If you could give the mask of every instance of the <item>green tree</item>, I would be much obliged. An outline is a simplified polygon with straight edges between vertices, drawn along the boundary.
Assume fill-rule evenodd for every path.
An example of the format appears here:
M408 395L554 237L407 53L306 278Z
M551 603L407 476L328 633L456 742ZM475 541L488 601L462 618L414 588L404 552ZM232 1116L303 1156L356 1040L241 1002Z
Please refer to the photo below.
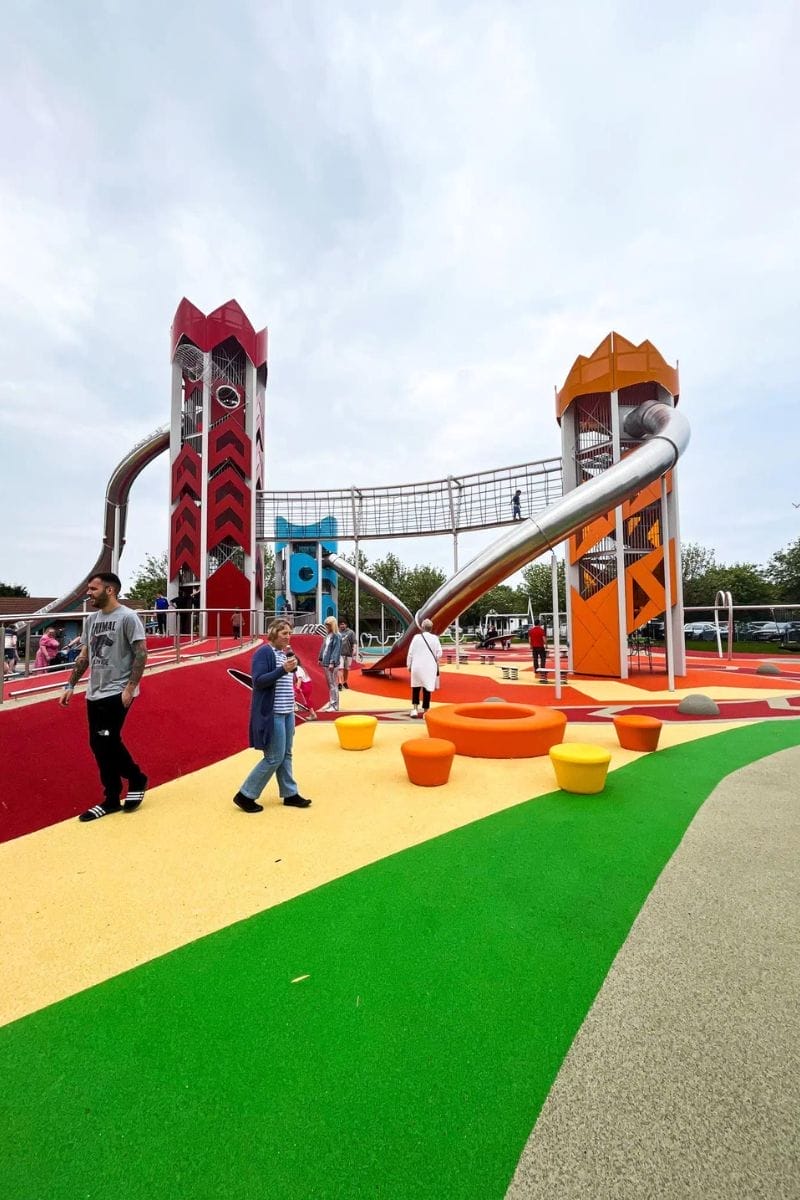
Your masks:
M712 604L719 590L730 592L735 605L755 604L772 600L775 594L775 590L772 584L766 577L763 569L755 564L739 563L730 566L714 566L702 579L705 595L699 602Z
M681 558L684 604L691 607L706 604L713 605L714 598L708 578L709 572L717 568L714 549L710 550L695 543L684 543L681 548Z
M513 587L507 584L499 584L485 593L462 613L461 618L462 625L468 628L480 624L490 611L498 613L516 613L527 612L528 598L524 587Z
M147 555L145 562L138 570L127 589L128 594L135 597L148 608L152 608L156 597L159 593L166 594L167 585L168 558L166 550L158 555Z
M338 597L338 614L353 626L355 622L355 584L339 574L337 583ZM361 620L378 615L380 610L379 602L360 585L359 590L359 611ZM358 555L358 571L372 578L377 578L374 566L370 564L363 551L359 550ZM355 567L356 563L355 550L350 553L341 557Z
M275 609L275 556L273 550L268 546L262 546L262 553L264 592L264 608L267 613L273 613Z
M526 603L529 596L534 615L552 612L552 579L550 561L538 561L531 564L522 571L523 584L526 595ZM557 561L557 573L559 604L559 610L563 613L566 607L565 563L562 558Z
M377 560L367 569L367 573L380 584L399 598L403 598L402 594L408 575L408 569L395 554L389 553L383 559Z
M414 615L430 597L446 581L446 575L442 570L429 566L420 565L407 570L399 593L400 597Z
M773 554L767 566L765 574L774 586L776 598L787 603L800 603L800 538L783 549Z
M0 596L5 597L28 597L29 593L27 588L21 585L13 584L0 583Z

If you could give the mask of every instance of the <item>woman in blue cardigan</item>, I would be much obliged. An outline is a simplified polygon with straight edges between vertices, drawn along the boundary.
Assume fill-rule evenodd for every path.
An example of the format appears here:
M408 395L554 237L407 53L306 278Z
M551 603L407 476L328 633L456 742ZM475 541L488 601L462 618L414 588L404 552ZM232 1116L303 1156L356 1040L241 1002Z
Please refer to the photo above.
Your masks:
M251 770L232 801L246 813L263 812L263 806L256 802L271 777L276 774L281 799L286 806L307 808L312 801L300 795L293 775L292 752L295 723L295 700L292 674L297 668L297 659L287 650L291 635L291 625L283 619L277 619L270 624L267 634L268 642L257 649L252 661L252 690L249 745L263 752L263 759Z

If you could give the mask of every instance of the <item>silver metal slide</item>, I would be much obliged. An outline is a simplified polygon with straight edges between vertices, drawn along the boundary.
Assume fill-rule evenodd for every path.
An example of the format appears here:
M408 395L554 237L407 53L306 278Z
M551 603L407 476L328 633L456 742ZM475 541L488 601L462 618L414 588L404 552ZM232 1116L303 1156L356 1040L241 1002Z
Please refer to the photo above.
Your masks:
M483 594L540 555L561 542L589 521L615 507L663 475L673 467L689 443L690 431L688 421L672 407L657 401L650 401L629 413L623 431L632 439L646 439L618 463L564 495L535 519L527 518L482 551L436 591L420 609L402 636L388 652L369 667L368 674L405 665L408 646L424 619L430 619L437 634L444 632L453 620ZM403 608L401 601L359 572L360 585L398 613ZM331 561L331 566L342 574L339 563Z
M362 572L358 572L359 587L363 586L365 590L380 601L386 608L395 613L400 620L407 625L412 625L414 621L413 613L395 596L382 585L376 581L368 578ZM340 575L355 584L356 578L356 568L339 555L329 553L323 555L323 564L332 568Z
M52 612L66 612L85 599L87 583L97 573L118 570L118 560L124 546L128 500L131 487L140 473L169 446L170 432L169 426L162 426L133 447L118 464L109 479L105 500L103 540L99 556L92 568L80 583L63 596L38 610L36 615Z

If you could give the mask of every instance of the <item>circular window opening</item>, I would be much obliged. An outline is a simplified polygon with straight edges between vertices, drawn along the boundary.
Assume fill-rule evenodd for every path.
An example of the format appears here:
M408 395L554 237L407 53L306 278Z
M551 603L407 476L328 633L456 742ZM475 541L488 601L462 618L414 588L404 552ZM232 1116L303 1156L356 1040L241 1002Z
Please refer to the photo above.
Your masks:
M313 578L315 573L313 569L307 566L304 566L299 569L298 574L300 578L303 582L308 582Z
M216 397L219 404L227 410L232 410L237 408L241 402L240 397L235 388L229 385L221 385L217 390Z

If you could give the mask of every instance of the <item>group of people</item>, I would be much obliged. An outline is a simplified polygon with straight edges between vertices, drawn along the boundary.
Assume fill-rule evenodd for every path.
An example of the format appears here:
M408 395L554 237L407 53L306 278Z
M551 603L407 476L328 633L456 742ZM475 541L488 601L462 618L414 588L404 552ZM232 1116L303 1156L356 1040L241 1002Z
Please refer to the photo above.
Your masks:
M119 602L121 582L116 574L108 572L96 575L87 584L87 598L91 609L78 642L73 668L58 702L63 709L68 707L77 684L89 668L89 681L86 696L90 747L97 763L104 794L103 801L80 813L80 822L94 821L116 812L133 812L141 806L149 780L121 737L128 713L139 694L139 686L147 660L146 633L139 615ZM311 701L312 681L290 648L292 625L281 617L270 624L266 643L257 650L252 661L252 694L249 733L250 746L262 751L262 758L244 780L233 802L249 814L264 810L257 800L269 780L276 774L281 801L288 807L307 808L312 801L300 794L293 775L292 752L298 692L309 715L315 715ZM329 684L330 700L325 709L338 710L340 689L349 687L348 677L355 651L355 635L345 622L329 617L320 656ZM59 646L54 627L48 627L43 636L42 654L51 662Z
M146 793L148 778L121 739L124 723L136 698L147 659L145 630L138 614L119 603L120 581L116 573L100 573L89 581L86 594L92 611L86 619L70 678L60 697L60 706L67 708L79 679L89 667L89 683L86 695L90 746L96 760L104 793L104 801L85 810L78 819L86 823L120 811L131 812L139 808ZM266 642L256 650L252 662L252 694L249 728L249 746L261 751L263 757L248 774L233 798L233 803L248 814L264 811L258 799L274 774L284 806L306 809L312 802L298 791L292 761L297 691L311 714L311 680L291 648L292 625L286 618L277 618L269 625ZM430 620L423 620L408 648L407 659L411 685L411 718L423 718L440 683L441 644ZM356 647L355 633L332 615L325 620L325 636L318 656L330 690L325 710L338 711L341 690L349 687L348 678ZM535 667L544 664L546 634L538 620L528 633ZM129 786L123 803L122 797L125 780Z

